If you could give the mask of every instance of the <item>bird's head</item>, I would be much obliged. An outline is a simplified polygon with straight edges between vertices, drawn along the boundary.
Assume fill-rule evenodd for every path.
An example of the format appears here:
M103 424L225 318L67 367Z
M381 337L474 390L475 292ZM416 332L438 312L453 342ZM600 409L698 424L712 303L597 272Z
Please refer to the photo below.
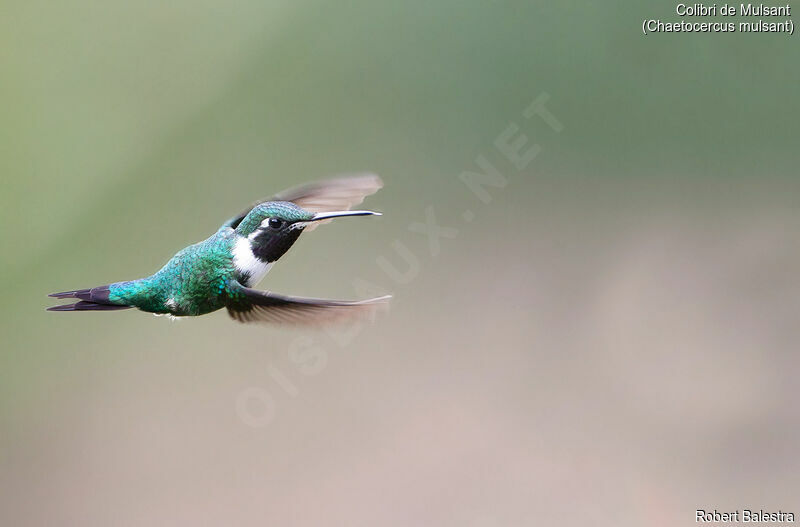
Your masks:
M355 216L380 215L380 213L365 210L321 212L311 212L294 203L286 201L268 201L255 206L236 227L235 231L239 236L242 244L245 238L253 256L263 263L270 263L276 261L293 245L305 228L327 220L340 217Z

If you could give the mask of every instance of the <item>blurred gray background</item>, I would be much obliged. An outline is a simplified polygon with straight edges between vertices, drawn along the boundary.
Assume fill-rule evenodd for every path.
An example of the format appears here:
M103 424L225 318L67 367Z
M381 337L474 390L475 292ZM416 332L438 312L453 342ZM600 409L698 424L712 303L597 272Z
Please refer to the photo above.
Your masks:
M0 525L335 525L348 526L689 525L697 508L790 510L799 513L798 329L800 244L797 38L779 34L641 34L642 18L677 21L673 5L635 2L236 2L25 2L5 1L0 18L0 260L4 294L0 359ZM204 238L245 205L296 183L363 169L381 173L387 186L365 204L386 214L380 219L339 221L304 235L261 286L291 294L352 298L391 291L393 309L369 326L317 332L235 324L223 313L174 322L141 313L47 313L47 293L150 275L180 248ZM458 176L479 171L478 159L489 161L506 184L475 194ZM516 167L494 144L504 132L540 151ZM539 96L564 129L523 113ZM427 237L426 211L432 212L447 237Z

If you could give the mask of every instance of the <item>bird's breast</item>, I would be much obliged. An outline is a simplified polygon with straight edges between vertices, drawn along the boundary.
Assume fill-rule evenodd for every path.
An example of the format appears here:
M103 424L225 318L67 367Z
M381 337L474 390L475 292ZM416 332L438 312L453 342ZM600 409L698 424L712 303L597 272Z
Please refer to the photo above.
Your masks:
M245 287L252 287L262 280L272 266L273 262L266 262L256 257L253 253L250 242L247 238L241 238L238 239L234 245L232 252L233 256L233 263L238 272L247 277Z

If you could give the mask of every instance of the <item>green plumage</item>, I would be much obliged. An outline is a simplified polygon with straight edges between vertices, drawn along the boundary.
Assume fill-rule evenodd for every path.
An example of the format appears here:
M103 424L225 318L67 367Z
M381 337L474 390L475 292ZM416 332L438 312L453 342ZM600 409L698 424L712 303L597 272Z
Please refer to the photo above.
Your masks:
M200 315L214 311L225 306L229 296L234 294L229 284L240 279L232 261L232 248L236 238L232 229L226 228L219 231L206 240L181 250L160 270L152 276L139 280L116 283L109 286L109 301L123 305L132 305L144 311L160 314L172 314L177 316Z
M248 236L254 232L265 218L274 217L280 218L289 222L306 221L312 218L313 214L291 203L278 201L258 204L246 215L233 218L227 222L223 227L231 227L235 228L237 233L243 236Z

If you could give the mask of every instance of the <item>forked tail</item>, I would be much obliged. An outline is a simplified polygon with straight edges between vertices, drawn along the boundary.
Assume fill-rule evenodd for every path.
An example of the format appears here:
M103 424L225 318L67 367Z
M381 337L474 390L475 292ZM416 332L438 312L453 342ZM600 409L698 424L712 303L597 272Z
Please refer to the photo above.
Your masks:
M109 285L92 288L50 294L49 296L55 298L74 298L80 300L75 303L51 307L46 310L51 311L104 311L128 309L134 306L116 304L109 299L110 294Z

